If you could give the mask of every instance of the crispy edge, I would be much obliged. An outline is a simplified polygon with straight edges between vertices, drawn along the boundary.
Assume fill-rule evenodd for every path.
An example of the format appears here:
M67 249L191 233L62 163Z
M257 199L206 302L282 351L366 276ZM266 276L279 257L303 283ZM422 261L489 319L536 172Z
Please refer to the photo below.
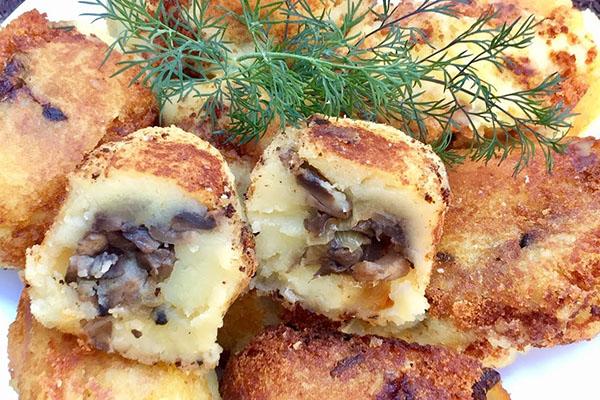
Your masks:
M582 207L590 207L589 212L600 213L600 141L589 138L573 139L565 155L557 157L552 177L548 177L543 162L539 158L522 173L528 176L513 180L511 167L514 155L499 166L481 166L469 161L449 172L449 176L456 198L464 202L457 208L452 206L446 216L445 235L441 243L427 295L431 305L429 315L437 319L449 321L460 331L474 334L477 338L464 351L468 354L486 360L486 364L499 365L510 361L515 350L524 351L531 347L547 347L591 338L600 332L600 313L592 312L600 303L600 254L595 243L600 243L600 227L590 226L585 237L580 237L558 271L564 279L547 286L536 283L539 278L532 276L537 268L542 280L544 265L533 263L529 275L518 269L516 264L521 260L523 240L543 240L543 230L551 228L561 218L571 218L569 213ZM510 226L525 229L529 235L495 243L496 247L483 250L490 259L479 266L461 264L452 253L453 240L459 241L456 251L463 252L460 243L472 224L487 231L486 235L508 231ZM483 210L483 194L494 202L496 191L509 191L514 187L515 197L506 199L509 207L517 207L506 213L499 213L496 220L480 215L471 207L478 203ZM513 287L524 280L529 280L539 293L547 287L548 292L536 303L527 300L532 293L514 293ZM569 301L575 308L564 322L557 314ZM496 336L509 341L511 347L501 347L492 344ZM516 196L516 192L527 194L525 204ZM541 210L549 200L553 203L552 209ZM445 287L451 281L452 290ZM524 185L519 191L515 185ZM578 211L575 216L585 215ZM523 222L531 226L521 226Z
M438 347L409 344L400 340L368 336L361 337L347 335L327 329L304 329L281 325L274 328L270 328L253 340L245 350L231 359L226 368L221 385L222 396L227 399L325 399L358 398L393 399L400 395L413 399L486 399L488 391L499 383L500 377L496 371L484 368L475 360ZM499 393L501 389L494 389L493 393Z

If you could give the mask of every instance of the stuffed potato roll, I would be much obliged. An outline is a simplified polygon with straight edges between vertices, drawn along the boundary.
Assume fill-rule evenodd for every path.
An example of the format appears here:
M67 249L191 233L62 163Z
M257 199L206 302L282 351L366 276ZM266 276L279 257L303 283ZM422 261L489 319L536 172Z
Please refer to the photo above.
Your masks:
M137 132L126 140L102 146L92 153L79 171L70 177L67 197L54 224L41 245L33 247L27 257L26 279L30 287L32 313L43 325L85 338L94 347L146 363L161 361L186 366L194 365L215 366L221 349L216 342L217 331L229 305L246 286L255 269L250 235L240 216L240 206L231 173L217 150L193 135L176 128L149 128Z
M261 291L277 291L286 300L335 319L359 318L378 325L393 324L401 325L418 319L428 306L424 295L449 196L449 190L444 165L431 149L391 127L362 121L314 117L305 129L289 129L271 143L252 174L247 203L247 213L256 237L257 255L260 267L254 284Z

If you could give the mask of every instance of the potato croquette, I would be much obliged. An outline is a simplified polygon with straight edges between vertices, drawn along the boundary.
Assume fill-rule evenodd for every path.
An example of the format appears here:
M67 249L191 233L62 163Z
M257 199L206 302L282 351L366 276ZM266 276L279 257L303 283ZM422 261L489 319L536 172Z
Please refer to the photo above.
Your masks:
M576 115L570 120L573 124L568 135L576 136L581 135L591 123L600 116L600 109L597 105L597 100L600 96L600 61L597 44L585 23L584 14L572 6L571 0L474 0L457 6L458 18L436 13L419 13L404 20L404 25L419 29L424 38L417 41L412 51L417 57L425 57L432 53L431 45L439 49L464 32L484 13L496 13L487 26L490 29L498 29L504 24L511 24L520 17L520 23L532 15L538 23L530 45L519 49L511 48L502 53L501 69L493 63L477 63L477 76L491 84L501 94L512 93L531 89L542 83L545 78L554 73L559 73L563 79L556 89L556 93L548 99L548 103L565 105ZM493 127L489 120L475 117L470 120L457 117L456 121L454 147L469 147L472 134L471 121L483 133L490 133ZM436 100L449 94L442 94L442 85L424 83L422 89L425 93L421 100ZM479 54L481 50L474 41L467 45L455 46L448 51L448 56L456 56L463 51L468 51L472 54ZM471 95L459 94L458 99L462 104L469 104L470 111L474 113L481 108L482 103L472 101ZM406 15L417 7L416 1L403 1L397 10L397 15ZM505 103L506 110L515 115L522 112ZM430 130L435 136L441 129L431 125ZM497 118L505 118L499 112Z
M214 371L186 372L174 366L161 363L151 366L142 364L114 355L110 355L83 345L76 337L46 328L34 319L30 311L27 295L23 294L19 303L17 318L10 327L8 341L8 349L11 384L18 393L21 400L78 400L82 399L95 400L169 400L220 400L216 378Z
M129 133L152 124L158 115L153 93L137 84L130 85L130 81L136 73L135 69L111 78L121 58L116 52L102 65L108 47L97 38L84 36L75 30L48 21L43 14L32 11L22 15L0 31L0 168L0 266L25 267L25 249L40 242L46 229L50 226L65 192L66 177L99 142L120 138Z
M32 314L46 326L79 336L96 348L146 363L162 361L188 367L212 368L217 364L221 350L216 341L227 308L246 288L255 269L253 242L249 230L241 218L241 209L232 174L217 150L194 135L175 128L147 128L130 135L124 140L103 145L90 154L80 169L69 177L68 194L54 224L41 244L32 248L28 255L25 276L30 288Z
M225 369L220 388L223 398L229 400L298 400L359 399L387 400L398 399L429 400L500 400L509 398L500 383L500 375L493 369L483 368L477 360L439 347L411 344L395 339L387 339L374 336L353 336L322 328L310 329L282 325L269 329L257 337L239 354L231 358Z
M469 161L448 171L454 199L446 216L443 238L437 249L436 260L427 294L431 306L426 320L415 328L399 334L402 338L423 343L441 344L482 359L485 365L501 366L510 362L515 354L533 347L549 347L592 338L600 332L600 179L600 141L590 138L579 138L572 141L564 155L557 157L551 175L547 174L543 157L538 156L535 162L514 178L512 167L517 155L512 156L499 166L491 162L487 165Z
M428 305L424 295L435 253L435 245L441 236L443 219L449 197L449 191L444 165L429 147L388 126L349 119L332 119L316 116L310 120L306 128L297 129L289 128L270 144L252 174L246 205L248 218L256 237L256 251L260 266L253 285L262 292L276 292L290 304L296 303L309 310L340 320L354 317L378 325L410 323L422 316Z

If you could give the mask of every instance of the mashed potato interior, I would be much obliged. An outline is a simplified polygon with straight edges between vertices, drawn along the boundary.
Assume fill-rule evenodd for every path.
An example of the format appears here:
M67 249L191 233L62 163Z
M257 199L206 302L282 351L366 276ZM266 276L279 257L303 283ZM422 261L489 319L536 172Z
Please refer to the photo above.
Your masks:
M304 220L311 212L305 189L298 185L293 175L280 159L279 154L290 143L284 138L272 144L263 158L263 164L256 173L255 180L247 206L247 212L256 236L257 254L261 264L255 284L260 290L277 290L289 302L299 302L313 310L333 318L338 318L350 315L379 324L393 324L402 325L420 318L428 306L423 293L429 276L432 235L428 227L440 215L432 215L431 209L422 206L424 200L418 191L388 183L367 169L354 168L340 160L333 160L318 156L319 152L306 143L299 144L298 155L321 172L337 189L343 191L351 199L353 210L349 227L369 218L375 213L384 213L401 222L409 242L406 254L415 268L405 276L396 280L362 284L346 274L315 275L320 266L314 263L306 263L303 257L308 246L316 244L323 244L327 241L308 232L304 227Z
M148 310L137 310L121 307L111 308L112 322L111 348L127 357L146 362L162 361L189 364L197 363L207 366L215 366L221 349L216 343L217 331L228 306L240 290L240 284L246 277L241 269L241 253L234 240L239 238L239 232L228 217L217 215L215 229L194 231L186 241L175 245L176 262L170 276L158 284L169 315L168 323L161 325L155 323ZM32 312L44 325L75 334L81 334L83 321L95 319L98 315L97 307L90 302L81 301L73 285L64 282L67 267L79 240L89 231L97 213L124 215L137 224L153 225L163 223L182 210L193 212L200 210L202 206L169 181L142 174L118 171L92 182L74 177L68 201L44 244L32 249L26 275L31 286ZM134 330L143 333L138 337L132 334Z

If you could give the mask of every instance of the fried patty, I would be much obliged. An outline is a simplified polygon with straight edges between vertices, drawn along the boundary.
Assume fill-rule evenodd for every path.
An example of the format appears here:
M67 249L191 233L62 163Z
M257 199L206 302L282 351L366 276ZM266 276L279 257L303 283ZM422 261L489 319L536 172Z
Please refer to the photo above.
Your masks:
M463 399L468 400L509 399L500 384L500 376L495 370L484 368L476 360L439 347L416 345L393 339L386 339L375 336L356 336L346 335L327 328L303 328L281 325L270 329L257 337L241 352L228 362L221 383L220 390L224 399L233 400L262 399L293 400L362 399L390 400L394 399L433 400Z
M0 265L24 266L25 249L41 241L55 214L65 190L66 177L99 142L117 139L139 128L151 125L156 119L157 107L150 91L136 84L129 84L136 72L132 70L111 78L121 58L116 52L102 66L107 46L96 38L84 36L73 29L49 22L44 15L34 10L24 14L0 31L0 167Z
M571 0L476 0L457 6L458 19L437 13L421 13L406 19L404 23L408 26L419 28L425 37L416 44L413 52L423 58L432 52L431 47L441 48L467 30L481 15L492 12L496 14L485 27L498 30L505 24L510 24L519 19L522 24L526 18L533 16L539 24L534 28L535 33L531 39L531 44L520 49L510 48L499 55L500 65L482 62L477 63L476 75L491 84L501 95L531 89L542 83L545 78L554 73L559 73L563 78L555 93L547 99L547 103L568 106L576 115L570 120L574 126L568 133L573 136L580 135L600 114L596 103L600 93L600 59L597 45L585 22L583 13L572 6ZM457 117L456 138L453 145L457 147L468 146L472 128L466 118L461 119ZM475 44L455 46L449 50L448 56L456 56L462 51L467 50L472 54L478 54L482 50ZM426 93L422 100L432 100L440 97L440 87L426 84L423 89ZM473 122L482 133L488 133L494 128L489 121L474 117ZM458 95L458 99L473 112L481 108L478 102L473 102L470 96ZM416 8L415 2L403 2L396 13L403 16ZM508 111L516 115L521 115L521 111L506 104ZM432 132L437 133L440 129L432 126Z
M233 176L217 150L194 135L174 127L162 128L153 127L137 131L123 140L102 145L90 154L80 168L69 176L68 193L52 226L41 243L28 251L25 275L30 288L32 314L45 326L78 336L97 348L145 363L170 362L188 368L212 368L217 364L221 349L216 343L218 329L229 306L247 287L256 267L252 237L242 217L243 211L234 189Z
M548 347L593 338L600 330L600 141L589 138L574 139L564 155L557 158L551 175L547 175L542 156L516 177L512 176L512 166L518 155L513 155L499 166L468 161L464 164L449 170L449 179L453 192L453 199L445 220L443 237L438 250L427 295L430 305L427 319L414 329L401 333L401 337L423 343L442 344L480 358L486 365L499 366L507 364L515 354L533 347Z
M23 294L20 301L16 320L10 327L8 341L8 349L11 384L19 394L21 400L44 400L49 399L74 400L78 399L99 400L127 400L131 399L148 400L163 399L192 400L214 400L219 399L216 380L213 371L202 375L186 372L172 365L158 364L151 366L141 364L85 347L74 337L42 326L30 313L27 294Z

